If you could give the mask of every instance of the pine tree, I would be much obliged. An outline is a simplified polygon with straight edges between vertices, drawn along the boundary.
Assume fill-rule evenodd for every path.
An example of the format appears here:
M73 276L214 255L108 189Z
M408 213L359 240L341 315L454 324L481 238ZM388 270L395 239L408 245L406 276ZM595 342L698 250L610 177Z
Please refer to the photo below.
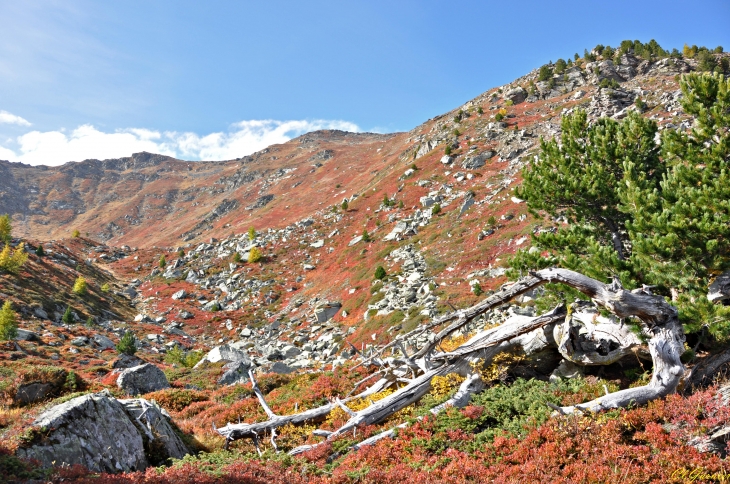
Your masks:
M344 199L341 204L341 207L343 211L347 211L349 208L349 203L347 199Z
M14 339L17 335L17 318L10 301L6 301L0 310L0 341L8 341Z
M365 242L369 242L371 241L371 237L368 232L367 229L363 229L362 236L362 240Z
M730 307L710 305L706 297L707 287L714 276L730 268L730 136L730 80L719 74L685 74L680 80L680 86L684 95L682 101L683 111L696 117L696 126L689 132L666 130L663 134L661 146L662 157L669 168L661 185L661 191L649 190L641 185L642 175L638 169L632 169L626 203L639 206L633 222L629 226L637 264L650 282L675 299L688 331L698 330L703 323L708 323L710 330L715 336L724 337L730 335Z
M248 231L248 237L250 241L254 241L256 237L256 230L253 228L255 227L250 227Z
M161 269L163 269L166 267L167 263L165 255L163 253L160 258L158 264Z
M716 338L730 337L730 307L710 304L706 296L708 286L714 276L730 269L730 132L730 81L718 74L689 74L681 78L683 111L696 117L696 126L689 132L667 130L662 133L658 147L654 140L657 130L655 123L634 114L619 122L603 118L589 127L584 112L564 117L562 143L542 141L539 159L523 172L524 182L516 195L526 200L531 213L561 217L569 223L553 233L546 232L532 238L539 252L519 252L512 260L512 277L527 270L556 264L602 280L618 276L625 287L654 286L654 292L673 299L688 332L698 331L704 322ZM549 257L540 256L546 250Z
M77 238L80 237L80 233L79 230L75 229L74 231L73 229L72 236L73 238Z
M39 244L35 252L38 257L41 257L45 256L45 252L43 247L42 244Z
M7 214L3 214L5 215L0 216L0 240L6 244L10 242L12 235L12 228L10 216Z

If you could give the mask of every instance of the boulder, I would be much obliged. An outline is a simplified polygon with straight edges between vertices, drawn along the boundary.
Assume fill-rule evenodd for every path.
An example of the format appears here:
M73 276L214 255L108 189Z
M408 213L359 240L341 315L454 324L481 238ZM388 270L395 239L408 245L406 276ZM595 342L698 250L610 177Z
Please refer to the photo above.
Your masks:
M187 296L187 292L183 289L181 289L173 294L171 297L174 300L179 300L183 299Z
M339 302L328 302L319 305L314 309L314 314L318 322L321 323L326 322L337 314L343 305Z
M33 310L35 316L41 319L48 320L49 318L48 313L41 307L34 307Z
M229 363L224 366L225 371L218 381L218 385L231 385L248 382L248 372L252 367L252 363L247 358L247 361L236 361Z
M112 369L125 369L134 367L142 365L146 362L140 358L133 355L121 354L112 364Z
M95 347L102 351L115 348L115 345L112 340L105 336L100 334L96 334L91 338Z
M13 403L17 405L25 405L39 402L56 395L61 391L68 374L66 370L57 367L53 367L41 373L35 378L30 381L26 381L18 386L15 396L13 398Z
M75 346L86 346L89 342L89 338L85 336L80 336L71 340L71 344Z
M190 452L175 431L164 411L154 404L143 399L117 400L106 390L99 393L84 395L55 406L42 413L33 423L34 428L45 429L43 437L27 447L18 449L17 457L37 460L41 467L47 468L78 464L96 472L128 472L142 470L151 465L159 465L169 458L181 458Z
M40 340L39 336L35 333L31 331L20 329L18 329L16 337L14 339L18 341L38 341Z
M523 102L527 97L527 92L521 87L516 87L516 88L509 90L504 94L503 99L506 101L511 101L516 104Z
M168 388L171 387L164 373L156 366L149 363L146 363L141 365L128 368L122 371L117 379L117 386L129 395L139 395Z
M486 151L473 156L466 157L461 166L466 169L477 169L481 167L485 166L487 160L494 156L494 151Z
M297 370L281 362L277 361L272 366L270 371L274 373L281 374L288 374L292 373Z
M227 344L222 345L214 348L193 367L197 368L207 363L215 363L220 361L229 362L236 362L240 361L251 365L251 362L246 352Z

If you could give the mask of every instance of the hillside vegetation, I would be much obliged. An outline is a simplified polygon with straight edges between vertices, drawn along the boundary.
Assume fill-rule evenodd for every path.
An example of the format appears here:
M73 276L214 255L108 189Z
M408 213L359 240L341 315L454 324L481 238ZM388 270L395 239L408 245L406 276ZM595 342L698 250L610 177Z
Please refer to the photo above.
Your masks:
M721 482L730 470L726 459L730 411L727 382L730 284L730 71L724 50L692 46L670 52L652 42L626 41L615 48L605 45L544 66L405 133L389 135L315 132L234 161L192 163L144 153L120 160L90 160L47 169L0 161L0 235L0 346L0 478L12 483L34 479L96 483L241 482L558 482ZM138 421L143 465L112 469L72 462L48 464L39 449L60 444L58 429L41 426L46 410L90 398L142 406ZM174 459L148 416L146 433L141 419L159 406L188 456Z

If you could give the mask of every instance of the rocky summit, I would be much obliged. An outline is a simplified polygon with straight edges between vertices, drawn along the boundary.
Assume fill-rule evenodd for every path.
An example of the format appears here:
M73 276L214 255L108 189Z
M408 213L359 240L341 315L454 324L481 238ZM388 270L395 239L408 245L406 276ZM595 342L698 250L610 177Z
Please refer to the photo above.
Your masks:
M147 482L502 482L515 475L533 482L673 482L683 469L719 476L730 471L726 457L730 423L726 377L730 286L727 195L729 55L718 49L689 47L670 53L653 42L626 41L616 48L601 45L576 57L542 65L406 132L386 134L315 131L233 160L192 162L144 152L117 159L77 161L54 167L0 162L0 297L0 481Z

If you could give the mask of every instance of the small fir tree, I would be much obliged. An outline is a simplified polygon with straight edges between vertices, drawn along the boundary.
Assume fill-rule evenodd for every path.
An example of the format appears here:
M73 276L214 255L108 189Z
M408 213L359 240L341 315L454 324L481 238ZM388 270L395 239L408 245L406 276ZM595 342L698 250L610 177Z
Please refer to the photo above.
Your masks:
M68 325L73 324L75 320L74 316L72 312L72 308L68 305L67 308L62 317L62 322Z
M254 241L256 237L256 230L253 228L255 227L250 227L248 231L248 237L250 241Z
M38 257L42 257L45 256L45 252L43 247L42 244L39 244L35 252L35 253Z
M440 213L441 211L441 206L439 203L435 203L432 207L431 212L432 215L436 215Z
M163 253L160 258L158 264L161 269L163 269L166 267L167 263L165 255Z
M73 238L77 238L80 237L80 233L79 230L75 229L74 231L73 229L72 236Z
M116 349L119 354L134 355L137 350L136 343L136 339L133 333L128 330L120 339L119 343L116 345Z
M343 211L347 211L349 208L349 203L347 199L344 199L341 204L341 207Z
M0 341L8 341L14 339L17 335L18 324L17 323L17 318L10 301L5 301L5 302L0 310Z
M385 278L386 277L386 273L385 269L381 266L378 266L375 271L374 276L375 279L381 280Z
M11 219L8 214L3 214L5 215L0 216L0 240L6 244L10 242L12 235L12 230Z
M371 241L371 237L368 232L367 229L363 229L362 236L362 240L365 242L369 242Z

